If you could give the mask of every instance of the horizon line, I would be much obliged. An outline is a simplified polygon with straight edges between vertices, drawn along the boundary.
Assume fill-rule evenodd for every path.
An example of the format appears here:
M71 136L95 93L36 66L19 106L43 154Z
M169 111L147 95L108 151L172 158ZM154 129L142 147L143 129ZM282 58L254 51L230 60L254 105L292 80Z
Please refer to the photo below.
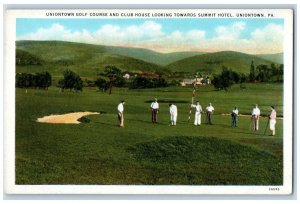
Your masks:
M126 48L137 49L141 49L150 51L162 54L181 53L186 53L190 52L195 53L201 53L205 54L223 52L233 52L246 54L251 55L269 55L282 54L285 52L268 53L264 53L256 54L238 51L230 50L209 51L200 51L187 50L168 52L163 52L148 48L142 47L129 46L119 45L109 45L92 43L84 42L71 41L57 40L26 40L22 39L24 40L15 40L15 42L27 41L28 42L62 42L78 44L82 44L98 46L111 47Z

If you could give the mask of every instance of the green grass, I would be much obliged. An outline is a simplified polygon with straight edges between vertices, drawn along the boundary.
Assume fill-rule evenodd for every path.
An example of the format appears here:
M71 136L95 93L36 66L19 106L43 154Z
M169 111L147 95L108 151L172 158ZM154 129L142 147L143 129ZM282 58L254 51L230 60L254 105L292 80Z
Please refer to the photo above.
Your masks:
M263 184L267 185L270 183L280 185L282 181L282 164L280 160L274 156L263 151L234 142L213 137L200 137L179 136L175 137L168 137L148 142L141 143L129 148L133 158L140 163L146 168L150 168L156 165L157 167L152 173L152 184L207 184L211 185L230 184Z
M196 128L192 122L187 121L192 91L192 87L172 87L157 89L136 90L114 89L112 95L91 90L85 90L81 93L67 92L61 93L58 88L51 87L48 91L29 89L27 95L24 89L16 89L16 184L165 184L228 185L282 185L283 140L282 136L283 120L277 120L277 133L275 137L268 136L269 131L264 135L267 119L261 117L260 128L258 132L250 132L250 117L239 117L237 129L230 127L230 116L222 116L221 113L229 113L236 104L242 114L250 114L253 103L258 103L263 114L269 114L269 105L275 104L278 110L278 114L282 116L282 84L247 84L247 88L242 90L235 86L227 92L214 90L212 86L198 87L195 100L199 100L203 108L211 101L216 110L213 116L213 125L202 124ZM74 124L53 124L37 123L36 119L45 115L74 112L77 111L99 111L100 115L86 116L90 123ZM159 124L152 124L148 101L156 97L160 100ZM169 127L168 101L178 102L178 124L174 127ZM117 128L116 106L121 99L125 99L125 128ZM205 121L204 114L201 122Z

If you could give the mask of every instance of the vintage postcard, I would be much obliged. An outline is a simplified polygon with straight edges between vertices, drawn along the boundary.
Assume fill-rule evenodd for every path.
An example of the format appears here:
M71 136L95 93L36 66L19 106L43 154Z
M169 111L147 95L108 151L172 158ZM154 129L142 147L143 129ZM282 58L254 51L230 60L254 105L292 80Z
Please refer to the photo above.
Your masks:
M19 10L9 9L5 11L4 70L4 132L4 168L5 193L10 194L241 194L287 195L292 193L293 124L293 9L129 9Z

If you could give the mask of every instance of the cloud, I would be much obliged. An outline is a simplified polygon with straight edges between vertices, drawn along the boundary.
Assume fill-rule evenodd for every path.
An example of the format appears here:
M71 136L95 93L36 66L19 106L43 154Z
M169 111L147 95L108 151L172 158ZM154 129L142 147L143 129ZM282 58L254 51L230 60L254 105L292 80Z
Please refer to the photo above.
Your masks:
M134 43L140 41L145 41L155 39L164 36L164 34L161 29L161 25L153 21L146 21L142 24L138 25L131 25L127 27L123 27L107 24L103 26L93 34L94 38L95 39L99 42L108 44L121 43L127 43L129 42Z
M220 26L215 29L214 37L210 38L206 38L201 44L202 51L210 51L212 52L225 50L229 50L248 53L253 54L276 53L282 52L283 48L284 30L282 25L272 23L268 24L264 27L256 29L252 31L248 31L246 23L242 22L236 22L229 26ZM246 34L245 36L245 32L250 32ZM247 35L250 36L246 38Z
M239 38L241 34L241 33L245 28L246 24L243 22L237 22L228 27L222 26L220 26L216 28L216 32L217 36L216 39L223 40L235 40Z
M101 26L98 30L92 32L86 29L73 31L60 24L56 23L47 28L41 28L34 32L21 36L17 37L17 40L58 40L78 42L97 44L117 46L140 47L163 52L186 51L214 51L231 50L255 54L266 53L275 53L282 52L283 48L283 26L271 23L264 27L258 28L252 31L248 30L245 22L235 22L228 26L217 26L208 37L208 30L174 30L168 33L164 31L162 25L154 21L150 20L139 24L134 24L125 26L121 25L106 24ZM247 37L244 35L247 31Z

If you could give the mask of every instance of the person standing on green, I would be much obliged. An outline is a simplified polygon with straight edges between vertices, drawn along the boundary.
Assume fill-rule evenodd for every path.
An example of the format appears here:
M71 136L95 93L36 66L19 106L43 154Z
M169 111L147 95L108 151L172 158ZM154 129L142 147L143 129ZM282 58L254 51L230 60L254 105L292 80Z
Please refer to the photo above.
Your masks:
M207 120L207 124L208 124L212 125L212 121L211 120L213 112L214 112L214 108L211 103L208 104L210 105L206 107L206 112Z
M153 102L152 102L150 106L151 110L152 119L152 123L157 123L157 116L159 109L159 105L157 99L155 98Z
M234 127L237 127L237 121L238 111L237 107L234 107L234 108L231 113L232 121L232 125L230 126Z
M123 111L124 113L124 106L125 102L123 99L119 104L117 108L118 112L118 123L119 127L124 127L124 116Z
M260 109L259 109L257 104L256 103L252 111L252 117L253 129L254 131L258 131L259 127L259 121L260 113Z
M271 112L269 118L270 122L269 120L270 130L272 131L271 135L274 136L275 136L275 132L276 118L276 111L274 106L271 106Z

